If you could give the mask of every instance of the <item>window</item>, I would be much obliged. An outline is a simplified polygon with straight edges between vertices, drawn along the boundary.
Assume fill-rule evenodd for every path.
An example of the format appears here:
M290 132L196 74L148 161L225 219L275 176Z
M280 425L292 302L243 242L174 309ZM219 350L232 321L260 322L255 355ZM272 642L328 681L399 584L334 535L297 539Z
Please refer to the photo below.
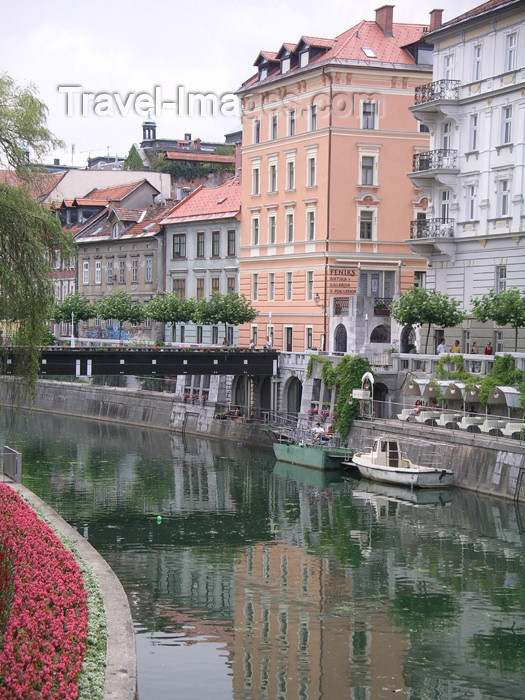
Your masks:
M502 353L503 351L503 332L501 331L495 331L495 335L494 350L497 353Z
M255 301L259 300L258 299L258 290L259 278L258 273L254 273L252 276L252 299Z
M314 271L306 271L306 300L313 300L314 296Z
M153 262L151 258L147 258L145 262L145 283L151 283L153 280Z
M414 285L415 287L426 288L426 272L422 271L416 271L414 274Z
M468 185L466 195L466 220L474 220L476 212L476 189L474 185Z
M132 263L132 283L138 283L138 271L139 267L138 260L133 258Z
M273 245L276 243L276 218L275 214L268 214L268 244Z
M310 209L306 211L306 240L311 241L315 240L316 218L316 213L314 209Z
M512 106L508 105L502 108L502 137L501 144L510 144L512 141Z
M219 293L220 291L220 278L218 277L212 277L211 280L211 289L212 293Z
M262 80L266 78L268 74L268 68L267 64L265 64L260 66L259 75L259 79Z
M362 156L361 165L361 185L374 185L374 157L370 156Z
M261 127L261 123L259 119L255 119L253 125L253 143L256 144L260 143Z
M288 119L287 123L288 127L288 136L294 136L296 132L296 110L291 108L288 112Z
M212 338L211 340L212 344L217 345L218 343L218 326L212 326Z
M317 105L312 103L309 107L309 121L310 131L316 131L317 129Z
M441 216L444 221L445 224L449 217L450 199L450 190L442 190L441 195Z
M220 255L220 231L213 231L212 234L212 257L217 259Z
M395 279L396 273L392 271L365 272L361 271L359 281L361 293L370 296L382 298L393 298L395 291Z
M277 164L271 163L269 166L269 193L273 193L277 192Z
M108 260L107 263L107 284L113 284L114 278L114 265L112 260Z
M175 234L173 237L173 247L172 258L186 258L186 234Z
M255 245L259 245L259 217L255 215L252 219L252 245L257 246Z
M295 161L291 160L287 162L286 179L286 190L293 190L295 187Z
M180 299L185 298L186 294L185 293L185 287L186 283L185 279L181 278L175 278L172 282L172 289L174 294Z
M291 301L292 300L293 292L293 273L291 272L287 272L286 275L286 282L285 297L287 301Z
M236 253L236 234L235 230L228 230L227 237L227 253L228 257L234 257Z
M228 277L227 280L227 293L234 292L236 288L236 278L234 277Z
M54 252L54 268L56 269L60 269L61 265L61 256L60 251L56 250Z
M284 58L281 61L281 73L285 73L289 71L291 66L291 59L289 56Z
M517 39L517 34L513 33L506 36L506 42L505 70L508 71L514 70L516 67Z
M113 224L110 238L114 239L118 237L119 233L119 223L117 222Z
M205 233L203 232L197 232L197 258L204 258L205 254Z
M419 127L418 125L419 131L421 133L429 133L430 131L429 127L425 124L421 122L418 122Z
M309 61L309 51L307 50L302 52L301 51L299 58L299 65L300 67L304 67L308 65Z
M204 298L204 278L199 276L196 280L196 297L197 301L198 301Z
M377 111L376 107L376 103L372 101L362 101L362 129L366 129L373 130L376 128L376 115Z
M95 263L95 284L101 284L101 280L102 264L100 260L96 260Z
M374 212L367 210L361 210L359 217L359 224L360 232L359 237L363 240L372 240L373 224L373 216Z
M509 204L510 188L508 179L503 179L498 182L498 216L504 217L509 215Z
M180 341L181 343L185 342L185 327L186 326L182 325L180 327Z
M278 114L271 114L269 121L269 128L270 132L269 134L270 140L274 140L278 138Z
M196 329L196 340L197 344L202 344L203 342L203 327L199 325Z
M478 134L479 118L478 114L470 114L470 142L469 146L471 151L477 151L479 146L478 141Z
M479 81L481 78L481 66L482 68L481 62L482 54L481 45L478 44L473 47L473 64L472 81Z
M83 266L82 281L84 285L88 285L89 283L89 261L83 261Z
M312 156L307 159L307 187L314 187L316 184L316 157Z
M445 122L442 126L442 148L445 150L449 150L451 147L452 130L452 126L451 122Z
M259 167L254 167L252 170L252 195L260 195L260 172Z
M498 293L506 290L506 265L496 266L496 269L495 292Z
M268 301L274 301L275 299L275 273L268 273Z
M313 328L310 326L306 326L305 329L305 341L306 349L308 350L313 348Z
M294 212L288 212L285 217L286 223L286 230L285 239L288 244L294 241Z
M444 57L444 80L454 80L454 55L450 54Z
M126 263L125 260L120 260L119 263L119 283L124 284L125 282Z

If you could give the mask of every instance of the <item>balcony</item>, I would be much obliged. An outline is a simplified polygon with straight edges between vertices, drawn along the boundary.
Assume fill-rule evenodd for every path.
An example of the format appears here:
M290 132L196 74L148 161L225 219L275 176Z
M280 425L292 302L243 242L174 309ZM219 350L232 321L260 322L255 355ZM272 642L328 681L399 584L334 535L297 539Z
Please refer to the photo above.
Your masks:
M374 298L374 316L390 316L390 309L392 298Z
M434 82L420 86L415 88L415 105L424 105L430 102L446 100L459 100L459 94L460 80L439 80Z
M454 236L455 220L447 218L434 218L432 219L420 219L411 221L410 236L410 248L415 252L426 257L441 255L445 255L448 259L452 259L455 248Z
M448 187L453 187L456 179L456 175L459 171L457 167L457 150L451 149L436 149L436 150L420 153L416 153L413 157L413 171L408 176L416 187L422 189L430 189L435 181Z

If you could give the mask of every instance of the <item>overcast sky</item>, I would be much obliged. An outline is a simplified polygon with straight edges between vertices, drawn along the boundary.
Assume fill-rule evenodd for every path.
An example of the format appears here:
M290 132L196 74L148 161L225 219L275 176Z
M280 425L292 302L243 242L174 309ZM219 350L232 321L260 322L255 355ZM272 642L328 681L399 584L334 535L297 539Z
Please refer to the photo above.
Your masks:
M187 93L215 93L224 113L231 114L232 102L228 98L254 71L253 63L260 49L277 50L285 41L294 43L303 35L333 38L360 21L375 19L375 9L383 4L380 0L273 1L203 0L140 0L19 0L9 3L4 0L2 10L3 29L0 48L0 71L7 73L19 83L32 82L49 109L48 123L53 132L66 143L66 150L55 154L65 163L85 166L88 155L115 154L126 155L132 143L141 141L143 115L136 113L134 95L125 103L130 93L146 95L138 106L147 109L149 100L170 101L176 99L178 85ZM187 132L200 139L223 142L225 133L236 128L240 122L238 116L186 116L180 104L177 109L166 107L152 117L157 121L157 137L180 138ZM480 4L469 0L439 0L430 4L417 0L399 0L394 9L394 22L429 23L429 12L436 7L444 10L443 21L447 21ZM83 116L79 95L69 87L58 90L60 86L75 86L87 93L112 95L98 104L99 115L93 114L93 103L89 103ZM114 94L121 100L122 107L117 104Z

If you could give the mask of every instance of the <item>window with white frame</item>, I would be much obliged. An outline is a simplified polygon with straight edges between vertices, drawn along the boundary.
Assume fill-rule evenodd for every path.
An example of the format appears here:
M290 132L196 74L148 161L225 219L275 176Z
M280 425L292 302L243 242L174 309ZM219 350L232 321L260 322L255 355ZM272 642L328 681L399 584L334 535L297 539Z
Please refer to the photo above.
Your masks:
M452 138L452 122L445 122L442 126L442 147L444 150L448 150L451 148Z
M276 242L276 216L273 212L268 215L268 244L273 246Z
M309 350L313 348L313 327L311 326L305 326L305 349Z
M444 80L454 80L454 54L449 54L444 57Z
M501 331L495 331L494 351L497 353L502 353L503 351L503 332Z
M306 210L306 240L311 241L315 240L316 226L316 210L312 208Z
M259 166L252 167L252 195L260 195L260 171Z
M76 285L74 280L70 280L69 285L69 294L71 294L75 293Z
M259 216L252 216L252 245L259 245L259 241L260 223Z
M309 105L308 115L309 119L309 131L317 131L317 118L318 120L317 105L313 103Z
M102 272L102 264L101 260L96 260L95 263L95 284L101 284Z
M363 186L373 186L375 183L375 157L370 155L361 155L361 180L359 184Z
M287 119L287 136L294 136L296 132L296 110L293 108L288 110Z
M289 159L286 164L286 190L295 190L295 160Z
M61 267L61 254L59 250L55 250L54 253L54 268L56 269L60 269Z
M276 140L278 137L278 115L274 113L270 115L269 122L269 136L270 140Z
M114 280L114 265L113 260L108 260L106 266L107 270L107 284L113 284Z
M289 71L291 66L291 58L288 56L282 59L281 60L281 73L285 73Z
M253 273L252 276L252 299L255 301L259 300L258 299L258 295L259 277L258 273Z
M137 259L133 259L132 262L132 280L131 280L134 284L138 283L138 279L139 263Z
M310 270L306 272L306 300L313 300L314 296L314 271Z
M440 198L440 207L441 217L444 223L446 223L449 217L450 205L450 190L445 189L441 191Z
M293 296L293 273L291 272L286 272L285 298L287 301L291 301Z
M119 263L119 283L124 284L125 282L126 263L125 260L120 260Z
M503 145L512 143L512 105L507 105L502 108L501 117L501 143Z
M510 198L510 181L507 179L498 180L497 187L497 215L501 217L509 216L510 206L509 208Z
M145 265L145 283L151 283L153 280L153 262L152 258L146 258Z
M472 80L477 81L481 80L482 72L481 74L482 64L482 49L481 44L477 44L473 46L472 53L473 62L472 67Z
M495 292L498 293L506 290L507 286L507 270L506 265L500 265L496 267Z
M361 103L361 128L367 130L373 130L377 128L377 102L372 100L363 100Z
M426 288L426 272L424 271L417 271L415 272L414 273L414 285L415 287Z
M466 192L466 219L471 221L476 218L476 189L475 185L467 185Z
M259 119L255 119L253 123L253 143L256 144L260 143L261 129L261 123Z
M375 238L374 233L374 211L366 209L360 209L358 213L359 217L359 238L362 240L371 240Z
M477 151L479 147L479 115L476 113L470 115L470 121L469 144L469 151Z
M269 171L268 175L269 179L268 184L268 189L269 193L273 193L277 192L277 162L269 162Z
M307 158L307 187L314 187L316 184L316 155L312 155Z
M301 67L305 67L308 65L309 61L309 50L305 50L300 53L299 58L299 66Z
M60 282L56 282L54 286L54 294L56 301L60 301L61 297L61 287Z
M294 212L287 212L285 216L285 225L286 229L285 234L285 239L288 244L294 241Z
M275 299L275 273L271 272L272 273L268 273L268 301L274 301Z
M506 40L505 63L505 71L511 71L516 68L517 46L517 33L512 33L507 35Z
M84 285L88 285L89 283L89 261L83 261L82 281Z

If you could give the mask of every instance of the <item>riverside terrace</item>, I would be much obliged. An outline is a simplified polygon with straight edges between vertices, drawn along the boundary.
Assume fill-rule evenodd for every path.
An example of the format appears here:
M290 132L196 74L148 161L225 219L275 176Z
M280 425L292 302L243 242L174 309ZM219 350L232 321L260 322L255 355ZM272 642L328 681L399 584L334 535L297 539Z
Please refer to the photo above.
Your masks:
M169 375L276 375L278 371L278 352L266 350L215 349L186 349L158 348L152 349L131 347L121 348L100 348L42 347L40 354L40 376L49 376L154 375ZM17 375L17 361L16 350L11 347L4 347L0 359L0 374L9 375Z

